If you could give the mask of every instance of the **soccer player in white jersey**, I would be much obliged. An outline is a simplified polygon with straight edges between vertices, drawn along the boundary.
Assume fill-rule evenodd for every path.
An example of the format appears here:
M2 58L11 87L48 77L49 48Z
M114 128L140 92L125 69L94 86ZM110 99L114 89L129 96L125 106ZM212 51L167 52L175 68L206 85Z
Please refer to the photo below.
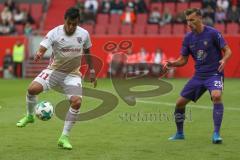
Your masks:
M64 24L56 27L50 31L48 33L42 41L38 50L34 58L35 62L38 62L43 56L49 47L52 47L53 51L48 67L41 72L32 82L29 86L26 97L27 107L27 115L18 122L17 125L19 127L23 127L30 123L34 123L34 118L35 106L37 103L37 95L44 91L58 87L63 89L63 93L68 97L70 104L69 110L66 117L62 134L58 142L59 146L65 149L72 149L72 145L70 143L68 139L69 133L72 127L78 118L82 99L82 91L81 76L79 70L81 63L81 58L84 52L86 55L86 60L89 66L90 70L90 77L91 81L96 88L97 82L95 76L95 71L92 64L90 54L90 47L92 46L90 38L88 32L84 29L78 26L80 16L78 9L74 8L70 8L65 12L64 19Z

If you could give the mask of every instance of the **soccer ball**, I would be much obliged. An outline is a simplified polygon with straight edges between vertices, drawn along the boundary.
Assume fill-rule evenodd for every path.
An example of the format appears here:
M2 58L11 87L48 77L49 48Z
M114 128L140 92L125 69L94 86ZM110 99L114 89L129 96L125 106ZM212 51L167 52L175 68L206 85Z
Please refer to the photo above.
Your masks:
M36 116L41 120L46 121L52 118L54 111L53 107L51 103L46 101L43 101L39 103L36 105Z

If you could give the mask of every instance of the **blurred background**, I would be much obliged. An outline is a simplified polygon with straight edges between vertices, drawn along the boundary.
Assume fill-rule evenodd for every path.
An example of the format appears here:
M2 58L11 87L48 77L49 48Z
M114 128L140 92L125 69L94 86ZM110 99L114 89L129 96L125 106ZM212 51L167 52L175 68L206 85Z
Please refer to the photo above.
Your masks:
M240 11L240 0L141 0L0 0L0 11L1 15L0 22L0 77L5 78L31 78L36 76L41 70L47 66L49 57L51 56L51 48L38 64L33 63L33 57L42 39L47 32L56 26L64 23L64 13L67 8L74 6L78 8L81 15L80 26L87 30L90 34L93 43L92 52L96 57L102 61L101 66L96 66L99 70L98 77L107 77L110 71L116 76L121 76L126 73L130 73L136 75L143 72L152 76L158 77L162 66L165 60L169 59L173 60L179 56L182 40L188 29L185 23L184 10L191 7L201 8L203 13L203 20L205 24L216 27L222 33L233 51L233 56L227 65L225 71L226 77L236 78L240 78L240 38L239 33ZM193 61L190 58L190 63L185 67L171 70L166 78L190 77L194 71ZM128 55L127 60L120 56L112 56L117 53Z

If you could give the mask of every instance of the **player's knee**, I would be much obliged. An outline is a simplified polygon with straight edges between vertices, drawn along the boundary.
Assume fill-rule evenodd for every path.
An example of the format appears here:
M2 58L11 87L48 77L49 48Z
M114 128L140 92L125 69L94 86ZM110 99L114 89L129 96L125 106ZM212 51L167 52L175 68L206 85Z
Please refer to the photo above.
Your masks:
M79 109L81 105L82 100L81 97L76 96L72 96L70 99L71 107L74 109Z
M38 89L32 86L30 86L27 91L28 91L28 94L33 95L38 95L39 93L39 91L37 90Z
M182 98L179 98L176 103L176 107L179 108L184 108L189 101Z
M217 103L221 102L221 94L217 93L213 94L212 94L211 98L212 96L212 99L213 103Z
M33 95L37 95L43 91L43 86L41 84L34 82L32 82L28 88L27 92L28 90L28 94Z

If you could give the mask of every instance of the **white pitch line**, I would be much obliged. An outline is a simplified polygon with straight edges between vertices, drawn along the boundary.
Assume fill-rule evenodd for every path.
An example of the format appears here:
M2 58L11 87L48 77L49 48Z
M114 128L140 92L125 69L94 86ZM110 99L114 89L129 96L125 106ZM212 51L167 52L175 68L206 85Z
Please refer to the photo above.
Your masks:
M159 104L169 106L173 106L177 105L175 103L163 102L149 101L138 100L137 102L144 103L155 104ZM203 105L199 105L189 104L186 106L190 107L203 109L207 109L212 110L212 107L207 106ZM224 109L224 110L239 111L240 111L240 108L231 107L227 107L225 108Z

